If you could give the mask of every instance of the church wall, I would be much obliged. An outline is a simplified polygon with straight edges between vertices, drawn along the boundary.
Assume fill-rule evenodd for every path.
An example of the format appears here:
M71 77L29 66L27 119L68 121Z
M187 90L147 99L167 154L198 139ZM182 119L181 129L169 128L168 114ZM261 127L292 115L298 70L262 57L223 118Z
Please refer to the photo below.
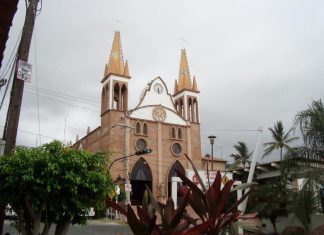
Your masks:
M99 151L100 135L100 127L98 127L98 128L91 132L86 136L82 139L80 141L82 144L83 148L90 152L92 152L94 153Z
M157 184L157 166L158 160L157 162L158 155L157 148L158 144L157 133L157 123L155 122L148 121L141 119L131 119L130 123L132 127L135 127L137 122L139 122L141 126L141 130L143 130L143 124L146 123L147 125L148 131L148 135L138 134L135 133L135 129L131 131L130 140L130 144L129 151L131 154L137 151L136 146L136 141L141 138L145 140L147 143L147 147L152 149L153 150L151 154L149 154L141 156L136 156L129 158L129 173L131 173L132 168L136 162L141 157L143 157L148 163L151 170L152 176L152 184L153 188L152 189L154 195L157 191L157 189L153 186Z
M202 168L201 159L201 147L200 140L201 142L200 129L200 124L195 123L191 123L191 145L192 155L192 159L197 168Z

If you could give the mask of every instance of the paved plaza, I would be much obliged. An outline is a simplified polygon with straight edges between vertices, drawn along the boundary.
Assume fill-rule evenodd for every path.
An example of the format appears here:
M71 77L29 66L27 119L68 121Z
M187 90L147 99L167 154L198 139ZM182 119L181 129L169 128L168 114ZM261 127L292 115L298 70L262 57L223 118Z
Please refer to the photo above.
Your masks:
M101 221L90 221L87 226L75 225L71 226L68 232L69 235L131 235L133 234L127 224L121 224L109 221L99 220ZM15 229L10 226L10 221L6 220L4 226L4 235L7 231L8 232L12 235L17 235L19 234ZM50 232L50 234L54 234L54 226Z

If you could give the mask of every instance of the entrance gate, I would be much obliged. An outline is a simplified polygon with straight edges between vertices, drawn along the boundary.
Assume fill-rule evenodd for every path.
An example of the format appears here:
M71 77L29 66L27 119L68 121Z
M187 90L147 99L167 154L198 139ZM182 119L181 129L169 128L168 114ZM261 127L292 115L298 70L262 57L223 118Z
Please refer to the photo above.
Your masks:
M135 164L132 170L132 172L130 178L130 182L132 186L132 193L130 198L132 203L132 205L136 205L141 204L143 197L144 192L146 188L147 185L152 192L152 174L147 162L142 158L140 158Z

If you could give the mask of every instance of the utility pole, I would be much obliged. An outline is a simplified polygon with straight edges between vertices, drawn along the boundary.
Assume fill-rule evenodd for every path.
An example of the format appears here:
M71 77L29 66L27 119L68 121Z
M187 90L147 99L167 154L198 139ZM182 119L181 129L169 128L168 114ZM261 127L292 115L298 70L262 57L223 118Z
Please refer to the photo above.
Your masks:
M256 141L255 148L253 152L251 165L250 166L249 173L247 181L247 183L251 183L253 179L254 174L256 165L258 159L259 149L260 151L261 138L263 130L263 127L260 127L258 130L257 140ZM242 203L242 211L244 215L246 209L248 198L247 196L246 198ZM246 194L249 190L249 188L245 190L245 192Z
M15 147L18 126L21 106L24 86L24 81L17 78L17 66L15 70L8 111L7 110L7 115L3 137L6 142L5 144L4 155L10 155ZM17 61L21 60L27 62L28 60L29 52L34 26L35 21L38 2L40 0L29 0L29 4L27 10L21 39L18 50L17 57ZM6 205L0 205L0 235L3 231L3 226L5 213L5 209Z
M24 86L24 81L17 78L17 66L15 70L10 100L4 131L3 138L6 142L4 153L5 155L9 155L15 147L18 126L21 106ZM30 46L33 32L38 0L30 0L27 11L22 36L18 50L17 61L21 60L27 62L28 60Z

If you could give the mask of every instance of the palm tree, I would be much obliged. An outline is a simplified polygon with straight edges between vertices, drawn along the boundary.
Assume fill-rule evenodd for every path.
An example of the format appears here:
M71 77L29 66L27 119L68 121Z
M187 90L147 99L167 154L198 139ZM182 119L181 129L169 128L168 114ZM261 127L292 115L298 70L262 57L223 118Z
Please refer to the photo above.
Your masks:
M266 156L273 152L276 149L280 149L280 161L282 161L283 151L283 149L289 150L290 148L289 143L297 139L298 139L298 137L294 137L290 138L289 137L290 134L293 129L292 128L286 133L285 134L282 122L283 121L278 121L274 124L274 128L268 128L270 131L274 140L275 141L264 143L265 144L263 145L268 147L266 148L263 156L265 157Z
M251 196L249 200L249 207L251 211L258 212L258 216L262 218L269 219L273 227L274 234L277 234L277 228L276 224L279 217L284 217L288 216L291 190L288 189L283 181L273 180L275 181L269 181L257 187L255 191Z
M310 216L319 205L319 201L321 200L319 192L321 186L324 182L323 170L324 166L324 108L321 100L311 102L313 103L307 109L297 113L295 120L295 128L299 126L304 140L304 145L290 149L285 156L285 159L282 165L282 173L287 175L290 174L293 178L298 178L298 172L302 172L302 177L306 179L306 183L301 191L296 194L295 199L294 212L303 224L306 231L310 231Z
M323 156L324 142L324 108L321 99L317 101L313 101L309 108L303 111L299 112L296 116L295 122L295 126L299 125L300 129L302 133L305 145L311 148L316 152L319 153L323 161L324 155Z
M242 164L244 168L247 162L249 162L249 159L252 154L252 152L249 152L247 145L243 142L237 142L239 143L233 146L237 152L236 154L231 154L231 157L233 157L235 161L234 164L235 166Z
M304 145L292 149L288 152L286 157L288 162L297 162L301 165L311 167L317 166L318 167L324 167L324 109L322 101L318 100L319 101L313 101L311 105L305 110L297 113L295 120L295 128L299 125L304 141Z

